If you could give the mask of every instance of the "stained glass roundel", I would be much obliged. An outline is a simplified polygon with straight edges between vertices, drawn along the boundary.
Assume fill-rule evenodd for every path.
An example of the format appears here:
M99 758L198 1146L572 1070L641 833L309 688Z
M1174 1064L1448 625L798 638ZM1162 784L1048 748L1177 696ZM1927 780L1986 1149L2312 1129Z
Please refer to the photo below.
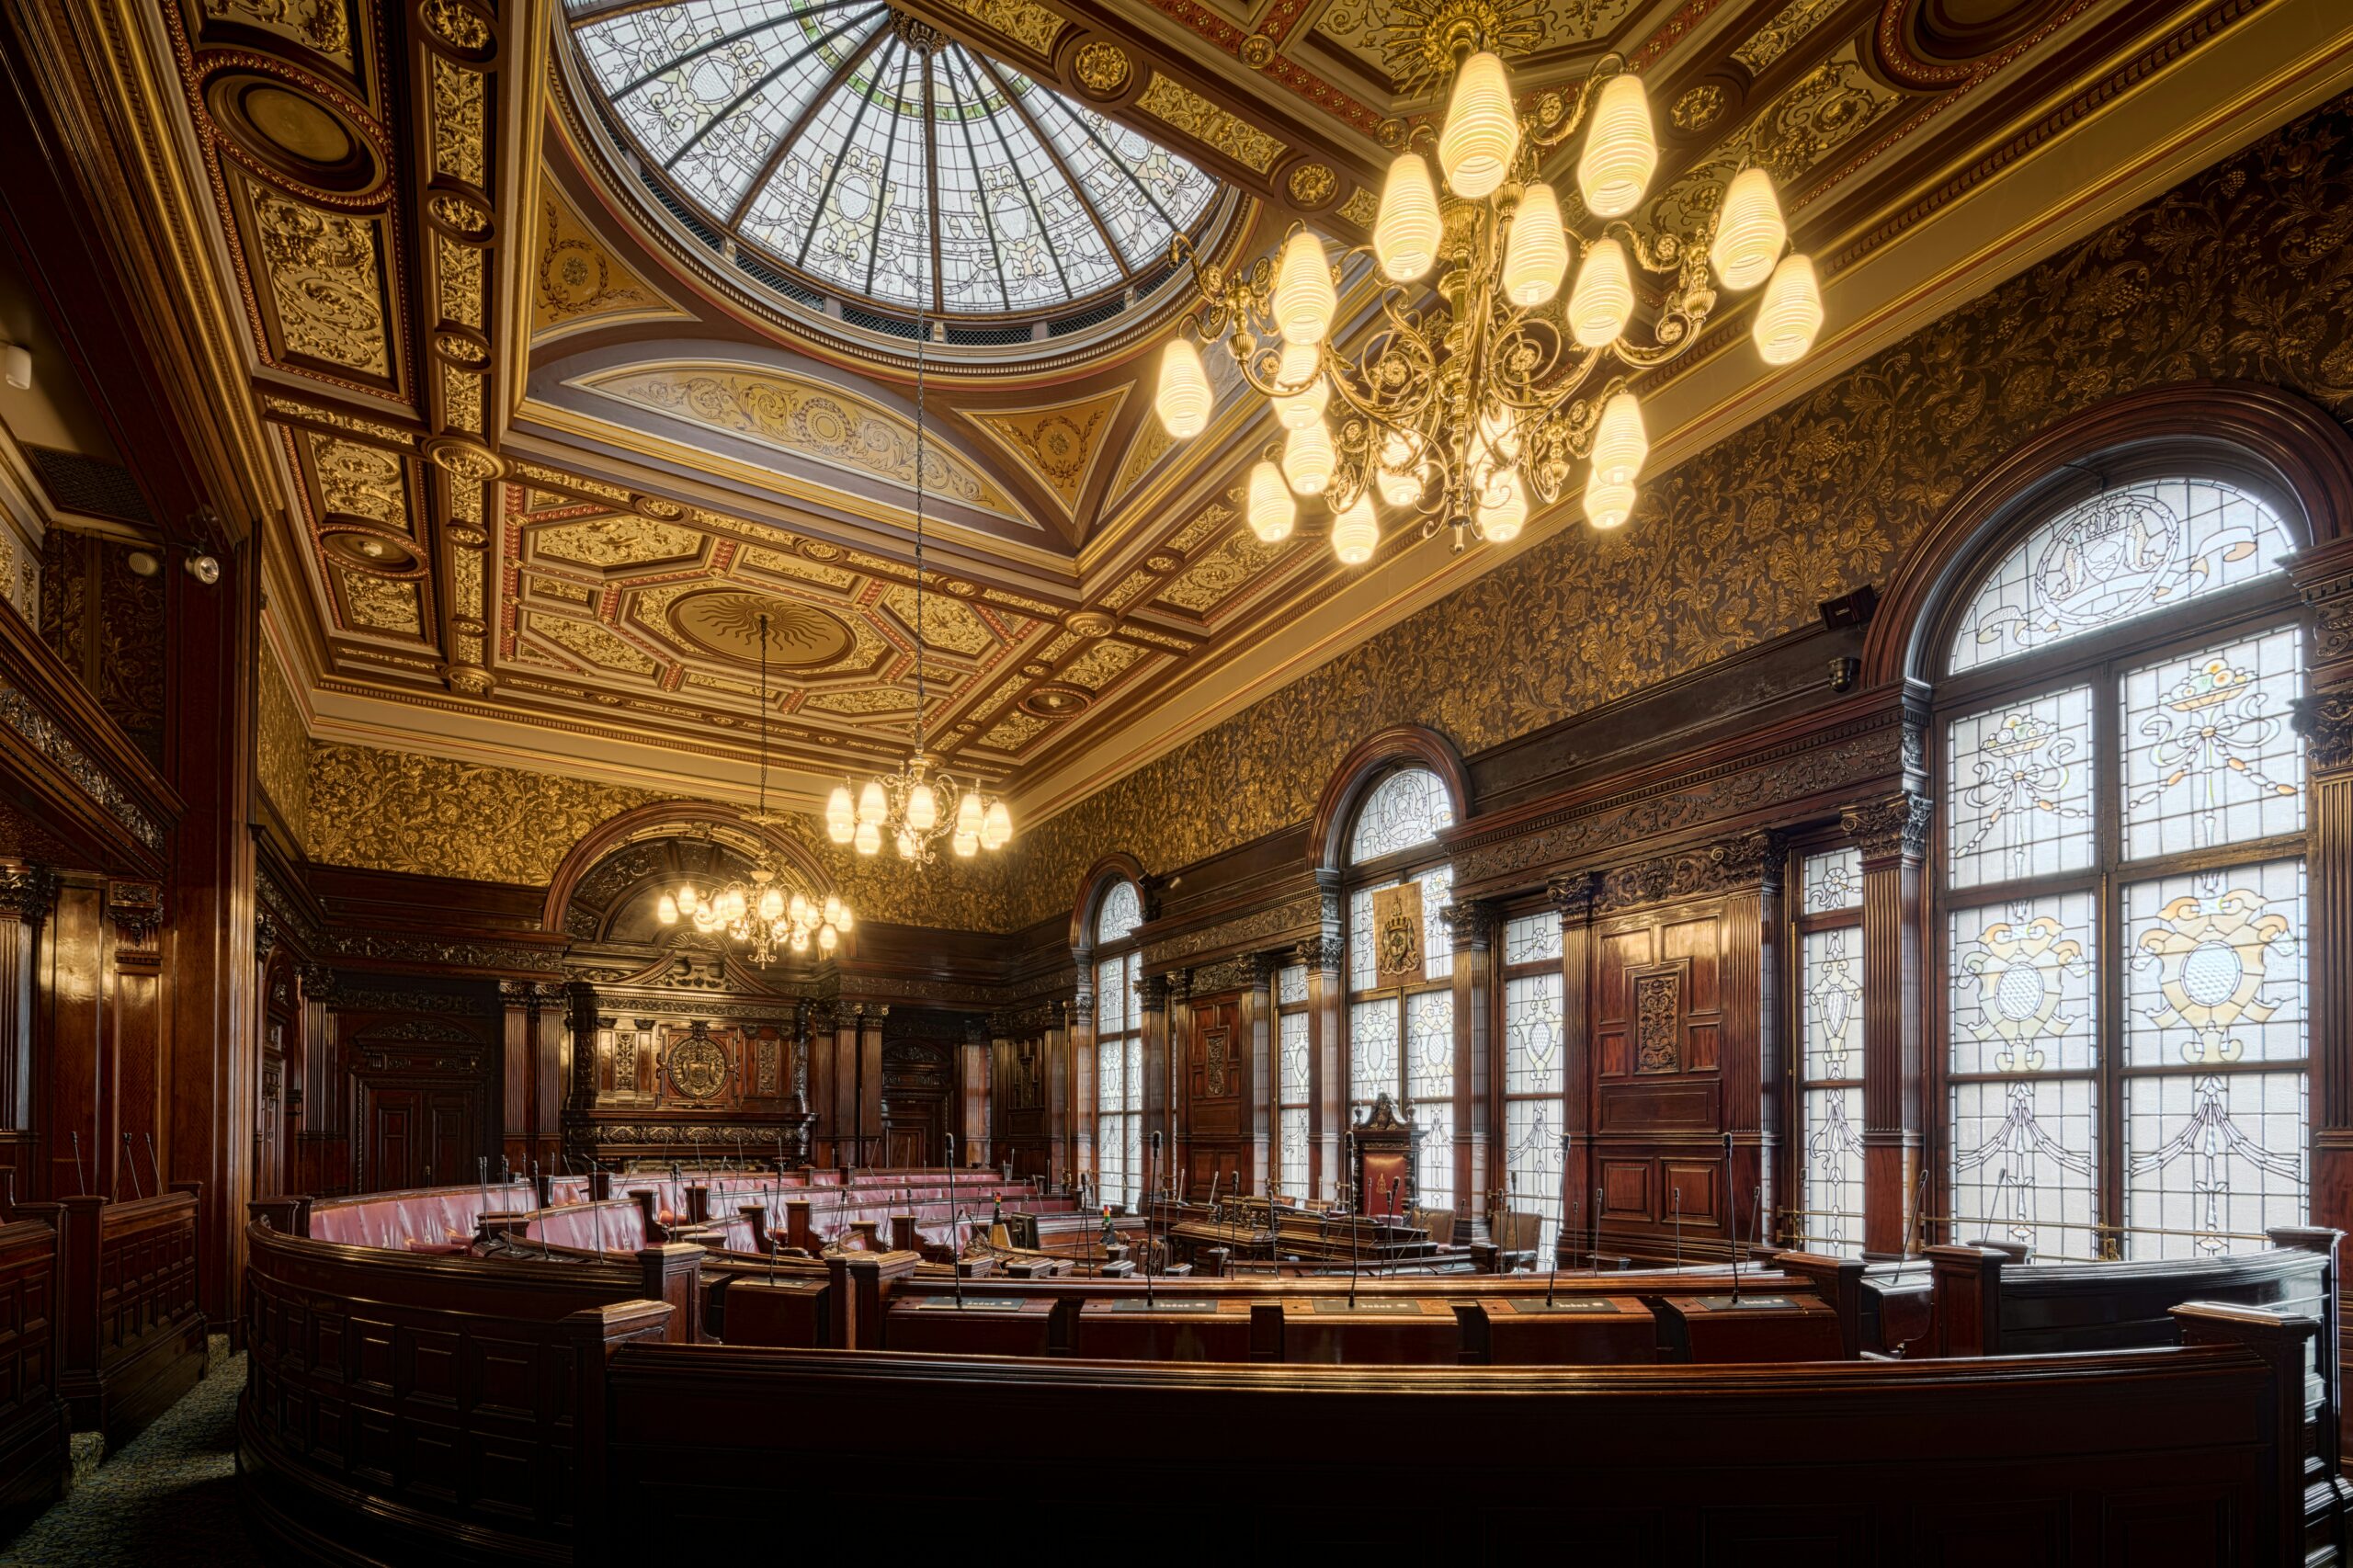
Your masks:
M658 6L617 6L612 0L566 0L579 56L645 170L691 209L697 222L829 294L905 315L998 316L1051 312L1109 294L1163 268L1172 235L1201 227L1220 187L1203 170L1087 108L870 0L688 0Z

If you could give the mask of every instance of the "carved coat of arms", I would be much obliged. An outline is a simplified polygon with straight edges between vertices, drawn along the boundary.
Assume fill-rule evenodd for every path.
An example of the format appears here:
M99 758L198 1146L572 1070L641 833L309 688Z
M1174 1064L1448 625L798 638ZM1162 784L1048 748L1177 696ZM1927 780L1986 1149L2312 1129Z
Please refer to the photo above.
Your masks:
M1228 1095L1232 1063L1231 1029L1220 1028L1206 1032L1203 1050L1204 1093L1209 1096L1219 1097Z
M695 1100L710 1099L720 1092L727 1081L731 1065L723 1048L699 1029L672 1047L667 1066L672 1079L683 1096Z
M1425 978L1424 907L1420 883L1408 881L1396 887L1376 891L1372 896L1372 928L1379 984L1413 983Z

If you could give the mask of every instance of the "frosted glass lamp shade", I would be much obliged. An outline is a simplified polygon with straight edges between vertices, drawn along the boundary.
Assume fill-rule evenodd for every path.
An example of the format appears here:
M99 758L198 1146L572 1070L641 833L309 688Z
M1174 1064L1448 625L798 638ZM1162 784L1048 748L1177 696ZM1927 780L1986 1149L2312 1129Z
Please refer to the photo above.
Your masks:
M1373 248L1383 274L1395 282L1410 281L1424 277L1435 261L1442 233L1442 222L1435 187L1427 162L1417 153L1405 153L1392 163L1384 188L1373 232Z
M1276 381L1279 387L1298 390L1279 394L1273 399L1279 422L1284 429L1293 429L1320 420L1328 403L1331 388L1322 373L1317 345L1286 342L1278 365Z
M676 900L672 894L665 892L660 896L657 905L657 917L662 926L675 925L679 917L679 909Z
M984 814L981 835L982 846L993 851L1003 846L1012 837L1013 826L1008 808L1001 799L992 802Z
M1809 257L1794 252L1779 262L1767 284L1751 331L1761 358L1769 365L1787 365L1802 358L1810 348L1824 317L1815 270Z
M856 812L857 820L859 824L879 825L888 814L887 798L880 780L870 778L862 789Z
M1597 427L1591 459L1593 473L1608 483L1631 485L1640 473L1650 448L1638 399L1631 392L1621 391L1611 397L1604 406Z
M918 782L908 792L904 812L907 826L918 833L928 833L938 823L938 803L935 790L926 782Z
M1280 253L1272 300L1273 313L1288 343L1310 346L1322 342L1338 304L1322 240L1303 228L1291 234Z
M1578 344L1587 348L1601 348L1618 339L1631 315L1634 301L1631 269L1623 246L1616 238L1604 237L1589 247L1573 289L1567 312L1572 334Z
M1483 51L1467 56L1458 71L1445 124L1438 143L1438 159L1449 186L1457 195L1472 199L1484 199L1503 185L1509 174L1519 144L1519 124L1505 67L1497 55Z
M1752 166L1735 175L1725 189L1709 256L1722 284L1728 290L1744 290L1764 281L1773 269L1787 240L1787 230L1769 176L1764 169Z
M1321 421L1289 432L1282 460L1282 472L1292 491L1303 495L1321 494L1331 482L1335 458L1328 429Z
M1608 529L1621 526L1629 517L1637 498L1636 488L1630 483L1612 483L1597 476L1588 482L1585 496L1586 516L1589 524L1596 528Z
M834 843L844 844L850 842L856 822L855 809L847 785L837 785L829 797L825 813L825 819L829 836Z
M1517 469L1506 469L1487 486L1474 517L1482 538L1489 543L1506 543L1522 530L1529 512L1526 494Z
M1568 244L1557 197L1550 186L1539 181L1526 187L1513 218L1502 273L1503 292L1512 304L1529 309L1552 299L1561 287L1568 267Z
M977 840L983 812L982 801L976 792L968 790L960 798L955 823L955 832L960 835L971 834Z
M1355 566L1369 561L1375 551L1379 540L1379 524L1370 494L1360 494L1354 503L1335 518L1331 537L1334 552L1344 564Z
M854 846L858 855L872 856L879 851L881 842L879 826L873 822L861 820L856 826L854 834Z
M1657 152L1646 95L1639 78L1627 73L1608 79L1596 98L1577 170L1579 185L1588 210L1599 218L1618 217L1632 210L1640 201L1655 165Z
M1252 468L1247 485L1246 518L1254 533L1262 542L1276 543L1289 536L1294 527L1297 508L1281 471L1271 461L1261 460Z
M1213 404L1212 392L1196 344L1180 335L1171 340L1163 353L1155 407L1165 430L1174 437L1183 439L1197 436L1207 426Z

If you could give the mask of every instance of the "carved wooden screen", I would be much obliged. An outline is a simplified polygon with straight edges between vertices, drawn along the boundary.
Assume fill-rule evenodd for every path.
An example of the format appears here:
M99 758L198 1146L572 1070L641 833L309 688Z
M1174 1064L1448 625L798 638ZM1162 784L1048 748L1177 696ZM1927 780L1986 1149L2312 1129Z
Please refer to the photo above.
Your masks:
M1184 1175L1185 1189L1206 1191L1213 1181L1222 1194L1238 1190L1248 1138L1250 1055L1238 997L1206 998L1196 995L1191 1003L1184 1066L1186 1149L1189 1165ZM1172 1175L1166 1171L1146 1172L1146 1180L1156 1185Z
M2265 501L2231 483L2169 477L2108 488L2036 526L1973 589L1952 644L1939 730L1944 790L1938 874L1948 974L1946 1074L1949 1237L2027 1242L2042 1257L2201 1256L2261 1245L2266 1226L2302 1222L2308 1211L2303 756L2289 710L2304 687L2305 638L2279 562L2295 541Z
M1595 1148L1600 1217L1610 1230L1640 1229L1671 1240L1677 1216L1687 1233L1723 1241L1730 1215L1716 1137L1727 1124L1722 1048L1725 1018L1722 980L1730 938L1722 899L1611 916L1597 923L1594 988ZM1755 1234L1750 1193L1736 1194L1744 1233Z
M1452 868L1438 862L1438 833L1452 822L1451 805L1441 779L1427 768L1404 768L1385 776L1368 792L1358 811L1350 840L1350 867L1361 869L1349 892L1347 920L1350 1118L1359 1120L1383 1092L1424 1128L1415 1177L1421 1203L1437 1209L1454 1206L1454 1031L1451 940L1442 914L1450 898ZM1421 907L1420 962L1403 971L1383 960L1384 940L1375 918L1376 895L1409 882L1418 885ZM1410 945L1411 932L1392 932L1386 949L1393 958Z
M1791 1132L1799 1175L1791 1236L1808 1251L1844 1256L1859 1256L1863 1244L1864 1172L1863 947L1860 852L1847 846L1802 857L1795 915L1797 1118Z
M1140 1201L1143 1175L1142 1151L1142 1073L1140 951L1135 950L1132 933L1142 921L1142 901L1134 884L1121 880L1108 890L1098 909L1096 929L1097 1178L1103 1201L1131 1205Z

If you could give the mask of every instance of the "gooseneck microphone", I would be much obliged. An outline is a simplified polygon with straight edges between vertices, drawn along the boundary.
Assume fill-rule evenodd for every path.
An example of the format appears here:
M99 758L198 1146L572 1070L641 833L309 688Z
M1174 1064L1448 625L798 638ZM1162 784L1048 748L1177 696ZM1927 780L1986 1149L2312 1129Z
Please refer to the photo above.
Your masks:
M961 1250L958 1242L958 1227L955 1195L956 1140L953 1132L944 1133L948 1176L948 1196L949 1213L949 1244L951 1274L957 1307L961 1311L963 1304L961 1286ZM918 1252L921 1247L918 1235Z

